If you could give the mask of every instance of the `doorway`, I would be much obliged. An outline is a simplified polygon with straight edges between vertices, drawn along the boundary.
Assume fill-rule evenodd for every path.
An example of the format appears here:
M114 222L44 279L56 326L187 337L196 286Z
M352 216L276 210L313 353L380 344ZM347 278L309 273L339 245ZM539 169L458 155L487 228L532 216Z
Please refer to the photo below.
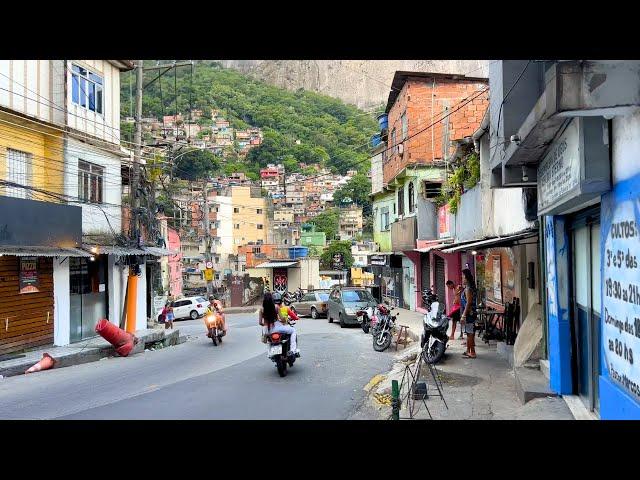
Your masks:
M600 241L600 230L599 209L582 212L571 219L570 227L571 263L572 270L571 287L571 304L572 338L574 349L574 388L587 408L591 411L599 412L599 390L598 385L600 372L601 306Z
M95 326L99 320L107 317L108 308L107 299L107 255L96 255L94 260L78 257L69 257L70 281L70 343L77 342L95 336Z

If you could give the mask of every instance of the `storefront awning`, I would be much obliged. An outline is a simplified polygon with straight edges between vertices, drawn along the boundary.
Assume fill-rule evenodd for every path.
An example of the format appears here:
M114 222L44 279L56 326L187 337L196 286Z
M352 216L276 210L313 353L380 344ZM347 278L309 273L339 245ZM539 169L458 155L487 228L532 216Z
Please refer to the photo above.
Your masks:
M81 249L77 248L47 247L49 246L0 246L0 254L4 255L19 256L55 257L84 257L88 258L92 256L91 254Z
M140 256L145 255L148 253L144 250L132 247L117 246L111 245L103 245L89 244L83 243L83 249L94 254L101 254L123 256Z
M163 248L157 247L144 246L143 248L148 255L150 255L158 257L167 256L171 256L180 254L180 252Z
M298 262L266 262L253 267L256 268L286 268L299 265L298 264Z
M412 250L417 252L424 253L428 252L434 249L439 249L443 247L452 245L450 242L448 243L442 243L426 246L428 247L419 248Z
M459 244L442 250L443 253L451 253L463 250L494 247L515 245L519 241L527 238L531 238L538 235L538 231L527 231L516 234L499 237L490 238L477 241L467 242L463 244Z

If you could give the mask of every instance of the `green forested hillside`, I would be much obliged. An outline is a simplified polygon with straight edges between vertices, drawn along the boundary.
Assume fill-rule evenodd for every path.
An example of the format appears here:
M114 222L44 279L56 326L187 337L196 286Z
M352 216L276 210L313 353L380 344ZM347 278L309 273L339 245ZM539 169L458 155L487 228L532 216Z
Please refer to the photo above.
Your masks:
M145 116L173 115L176 110L186 115L190 107L202 109L208 117L212 108L220 109L235 128L254 126L262 128L264 132L264 143L259 147L251 150L245 161L245 169L253 170L269 163L284 162L290 172L297 170L297 162L320 163L341 174L354 167L362 172L368 169L368 139L378 129L375 117L337 99L306 91L293 92L264 83L232 70L223 69L219 64L209 61L200 61L195 64L192 75L190 67L177 68L176 80L172 71L145 89L143 111ZM135 76L129 72L122 75L121 106L122 116L130 116L131 96L131 85L135 85ZM156 76L158 72L146 72L145 85ZM177 80L177 94L176 100L174 84Z

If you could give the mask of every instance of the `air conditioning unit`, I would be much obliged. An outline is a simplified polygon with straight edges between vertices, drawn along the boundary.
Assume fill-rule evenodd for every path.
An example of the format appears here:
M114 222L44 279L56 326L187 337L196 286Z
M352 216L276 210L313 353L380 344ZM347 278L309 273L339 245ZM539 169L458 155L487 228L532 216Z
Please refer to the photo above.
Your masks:
M404 147L403 143L400 143L398 146L398 153L401 157L403 155L404 151Z

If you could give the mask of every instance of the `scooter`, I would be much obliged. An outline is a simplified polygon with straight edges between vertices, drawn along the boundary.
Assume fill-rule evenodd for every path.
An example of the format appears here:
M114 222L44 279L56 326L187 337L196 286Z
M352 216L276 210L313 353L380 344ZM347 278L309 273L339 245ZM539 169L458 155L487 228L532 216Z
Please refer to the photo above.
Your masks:
M287 365L292 368L296 360L296 356L290 353L290 336L291 335L277 332L273 332L273 333L266 335L268 347L268 358L276 364L277 371L281 377L285 377L287 374ZM293 326L296 323L292 321L288 323Z
M440 309L440 304L436 295L429 290L424 290L422 296L424 305L427 311L423 318L423 331L420 344L424 354L424 360L430 364L436 364L442 359L446 350L449 338L447 332L449 321L449 317L445 316Z
M220 326L221 322L216 313L209 313L205 315L205 322L207 330L207 336L212 339L214 345L216 346L222 342L222 338L225 334L224 330Z
M373 347L375 351L381 352L387 349L391 344L393 335L396 333L396 327L395 323L397 315L392 315L391 312L393 308L381 304L377 307L380 311L380 316L375 324L372 328L373 343Z

